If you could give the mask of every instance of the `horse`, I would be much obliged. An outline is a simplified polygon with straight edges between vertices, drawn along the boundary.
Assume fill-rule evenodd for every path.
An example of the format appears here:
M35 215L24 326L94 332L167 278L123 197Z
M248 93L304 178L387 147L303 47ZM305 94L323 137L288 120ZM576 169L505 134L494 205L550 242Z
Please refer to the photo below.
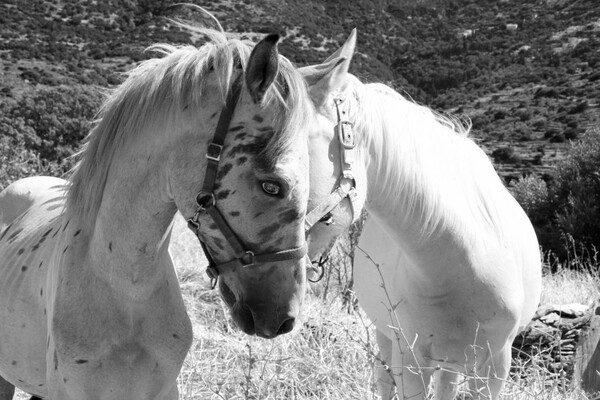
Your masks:
M14 182L0 193L0 377L0 400L12 399L14 385L38 398L59 400L104 399L178 399L177 377L192 341L192 330L168 249L175 213L180 211L198 237L210 262L207 272L218 288L235 322L245 333L271 339L292 330L301 307L306 284L306 243L303 223L308 200L308 136L303 128L313 108L303 76L277 49L278 35L269 35L254 46L251 42L228 38L223 30L197 29L209 38L202 47L158 44L149 49L161 54L143 62L129 73L125 81L108 96L68 178L30 177Z
M541 289L541 259L537 239L528 217L503 184L487 156L468 135L471 127L456 118L444 116L403 96L389 86L379 83L364 83L347 71L357 42L354 30L344 45L323 63L301 68L324 130L311 133L310 143L311 181L307 220L309 255L313 260L366 209L370 215L363 227L353 265L354 288L358 302L375 327L381 366L377 367L377 381L382 399L425 399L433 393L436 400L455 399L459 381L469 380L469 390L474 398L497 398L508 375L511 361L511 345L518 332L531 320L539 301ZM338 59L343 60L333 69L323 68Z

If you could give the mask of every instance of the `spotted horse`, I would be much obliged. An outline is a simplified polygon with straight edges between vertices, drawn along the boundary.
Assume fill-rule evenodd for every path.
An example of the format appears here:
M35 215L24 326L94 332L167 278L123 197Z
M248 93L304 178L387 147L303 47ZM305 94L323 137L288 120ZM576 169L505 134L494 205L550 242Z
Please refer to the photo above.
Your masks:
M192 331L168 249L175 212L184 215L210 257L209 273L239 327L247 333L269 338L292 331L303 301L306 277L306 246L303 222L308 200L308 152L307 119L314 110L302 74L277 51L278 35L269 35L257 44L226 37L224 31L197 30L209 38L202 47L157 45L150 49L162 54L140 64L107 99L68 180L35 176L12 183L0 195L0 400L12 399L14 386L41 399L62 400L108 399L173 400L179 398L176 380L192 340Z
M359 303L375 326L381 361L377 367L381 399L424 399L449 400L456 397L459 382L468 381L472 398L498 398L509 371L512 340L531 319L539 302L541 287L541 263L537 239L528 217L506 189L487 156L468 136L469 129L455 119L442 116L405 98L388 86L376 83L365 84L348 72L356 41L355 31L347 42L323 64L308 66L302 69L318 114L315 118L324 129L311 132L309 151L311 176L309 210L307 222L310 258L314 259L359 216L363 206L369 212L354 258L353 275L354 287Z

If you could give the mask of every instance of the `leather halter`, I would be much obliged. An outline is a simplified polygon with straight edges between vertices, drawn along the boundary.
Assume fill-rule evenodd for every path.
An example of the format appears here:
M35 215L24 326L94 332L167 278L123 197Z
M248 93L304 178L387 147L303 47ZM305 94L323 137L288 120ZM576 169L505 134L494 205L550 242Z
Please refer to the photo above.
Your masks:
M341 117L347 113L339 110L343 100L335 97L334 101L336 108L338 122L335 128L337 134L340 142L340 158L341 174L338 180L337 187L331 194L318 204L306 215L305 222L305 229L307 232L319 221L342 202L345 198L349 199L352 211L353 222L359 209L355 178L353 175L352 170L355 160L354 149L356 145L353 130L353 123Z
M331 194L318 204L306 215L305 222L305 231L308 233L311 228L318 222L323 220L325 216L341 203L344 199L348 198L350 202L352 214L352 222L356 218L359 207L355 179L353 175L352 170L355 160L354 149L356 145L353 130L353 123L341 117L347 113L339 109L344 100L339 98L334 98L338 123L334 129L337 134L340 142L340 158L341 174L338 180L337 187ZM320 281L324 275L325 270L324 265L330 258L322 255L318 261L311 261L315 270L319 270L316 279L309 279L309 281L314 283ZM325 253L329 253L330 247Z
M206 272L211 280L211 287L215 289L219 276L241 267L250 267L257 263L261 263L300 259L304 258L308 252L306 242L300 247L278 251L273 253L257 254L246 248L229 225L217 207L214 192L214 186L216 179L218 167L224 143L241 90L241 78L243 74L239 74L228 93L225 106L221 112L213 138L212 142L208 144L206 155L207 161L206 171L202 188L195 197L198 206L194 216L187 220L188 226L197 237L209 263ZM235 258L225 263L217 264L204 241L200 238L200 223L199 218L204 214L210 216L235 253Z

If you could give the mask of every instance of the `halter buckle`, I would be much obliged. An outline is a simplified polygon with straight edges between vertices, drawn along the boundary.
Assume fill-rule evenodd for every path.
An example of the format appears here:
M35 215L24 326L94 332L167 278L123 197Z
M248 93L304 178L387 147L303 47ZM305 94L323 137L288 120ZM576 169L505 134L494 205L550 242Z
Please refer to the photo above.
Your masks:
M223 147L222 145L217 144L213 142L209 142L206 153L206 158L213 161L218 162L220 161L221 154Z
M246 251L244 255L238 259L242 262L242 267L246 267L253 266L255 261L255 256L254 252L250 251Z
M342 120L337 124L339 139L343 149L351 150L355 147L354 136L352 128L353 128L353 122Z

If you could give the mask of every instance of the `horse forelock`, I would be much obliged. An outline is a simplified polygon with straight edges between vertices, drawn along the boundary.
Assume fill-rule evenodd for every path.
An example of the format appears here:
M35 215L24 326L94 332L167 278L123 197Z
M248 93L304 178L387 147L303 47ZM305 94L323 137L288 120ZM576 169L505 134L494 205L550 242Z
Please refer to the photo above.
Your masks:
M359 147L371 152L364 157L373 157L381 178L381 198L389 204L403 202L403 218L418 218L423 222L418 233L423 237L430 236L446 223L457 223L456 209L469 209L480 221L490 225L498 222L494 204L494 197L499 191L504 189L487 158L469 139L470 123L465 123L457 118L439 114L404 97L392 89L382 84L363 84L357 81L351 88L350 115L356 126ZM444 206L451 202L461 206L453 209Z
M191 30L204 34L209 40L199 48L190 45L178 46L159 44L151 46L148 50L162 54L162 58L153 58L145 61L128 73L125 82L110 93L101 108L96 122L80 151L76 155L77 162L69 177L72 183L67 200L67 211L83 218L93 218L98 210L113 158L126 141L138 140L150 127L165 126L181 117L183 110L192 107L199 108L202 97L208 95L205 90L206 76L209 72L214 72L218 83L220 100L224 106L227 94L240 67L244 71L253 46L251 42L227 37L224 33L208 29L187 27ZM291 148L301 132L312 106L308 95L305 81L286 57L280 56L278 80L267 92L262 103L262 107L276 107L274 133L260 155L269 160L276 160Z

